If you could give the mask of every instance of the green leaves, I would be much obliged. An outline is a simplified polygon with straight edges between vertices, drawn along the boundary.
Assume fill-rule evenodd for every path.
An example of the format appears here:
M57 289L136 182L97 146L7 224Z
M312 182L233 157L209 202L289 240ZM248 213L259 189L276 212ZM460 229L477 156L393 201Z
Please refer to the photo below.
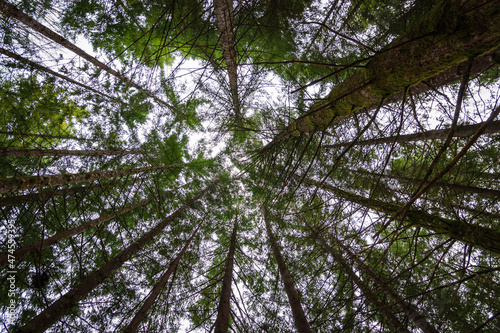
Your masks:
M4 131L27 134L45 134L53 136L70 136L73 131L73 125L89 115L88 111L78 106L67 94L64 89L56 87L51 80L43 81L39 81L36 76L31 76L27 78L19 77L11 81L3 80L0 84L0 104L5 113L0 119L0 128ZM57 140L52 140L48 141L33 137L24 139L24 140L24 147L36 147L38 143L42 146L48 146L50 142L57 142ZM20 144L11 142L16 145Z

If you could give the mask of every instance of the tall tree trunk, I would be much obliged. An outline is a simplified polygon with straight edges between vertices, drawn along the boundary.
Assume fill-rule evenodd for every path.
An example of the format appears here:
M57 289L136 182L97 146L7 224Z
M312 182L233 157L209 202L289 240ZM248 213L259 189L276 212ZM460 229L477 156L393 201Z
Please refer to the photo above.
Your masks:
M139 207L146 205L162 195L157 195L130 205L117 211L104 215L73 228L59 232L52 236L31 245L25 246L14 251L13 255L18 260L24 259L29 255L33 253L38 252L63 240L83 232L92 227L97 226L118 216L122 215ZM4 266L8 264L9 254L0 254L0 266ZM169 192L168 190L163 195Z
M488 217L494 219L499 219L500 221L500 213L494 213L483 210L480 210L468 207L461 205L450 203L451 207L461 210L467 211L468 212L474 215Z
M158 282L153 289L141 308L136 314L132 320L122 333L129 333L136 332L141 322L142 322L150 308L154 303L168 281L171 275L176 269L182 257L187 250L192 241L199 230L204 221L204 219L194 231L174 260L173 260L165 273L161 277Z
M366 298L372 305L389 324L399 332L409 332L406 326L402 324L400 320L390 311L387 306L380 301L377 296L372 292L370 287L356 274L352 268L352 266L347 263L340 253L329 245L321 234L308 225L311 229L314 238L318 239L325 250L330 253L335 261L340 264L343 270L358 287Z
M472 186L451 183L441 182L437 182L434 184L443 188L447 188L470 193L499 198L500 196L500 191L498 190L483 188ZM355 172L363 175L367 175L373 177L377 177L396 180L403 182L407 182L417 184L421 184L422 180L402 176L394 175L390 175L373 172L370 172L362 170L356 170Z
M0 131L0 134L9 135L9 136L32 137L37 137L51 139L65 139L69 140L88 141L92 141L91 139L81 138L76 137L72 136L64 136L52 135L44 134L26 133L16 132L4 131Z
M116 155L125 155L136 154L138 155L143 153L138 152L117 150L77 150L55 149L36 149L14 148L0 148L0 157L31 157L54 156L93 156Z
M14 206L23 204L28 202L32 202L36 201L43 202L53 197L68 196L83 192L94 189L99 187L101 185L92 185L90 186L81 186L58 190L50 189L44 190L38 193L27 194L23 195L11 196L0 199L0 206Z
M135 88L141 92L152 98L159 103L170 108L174 108L171 105L155 96L153 93L148 90L143 88L134 82L102 62L92 56L63 37L32 18L21 11L16 7L8 3L4 0L0 0L0 11L9 17L14 18L53 41L57 43L83 58L103 70L114 76L128 85Z
M500 232L489 228L467 223L457 220L452 220L432 215L422 211L410 209L406 212L405 219L410 225L420 226L422 228L434 231L439 234L443 234L450 237L470 245L490 251L496 254L500 254ZM363 206L386 214L392 216L400 211L401 206L391 203L384 202L341 190L333 186L315 181L305 177L304 182L309 185L316 186L324 190L332 193L340 197Z
M434 130L410 134L372 139L362 140L354 142L346 142L330 145L324 145L323 148L330 148L345 147L352 144L355 146L364 146L380 144L405 143L416 141L446 139L450 132L450 128L446 128L448 129ZM483 123L479 123L477 124L460 126L453 132L453 137L467 137L472 136ZM486 128L483 134L496 134L500 133L500 121L494 121Z
M220 301L217 309L218 313L214 328L214 333L227 333L229 329L230 301L232 277L233 273L234 257L236 246L236 239L238 223L237 220L234 225L233 230L230 241L230 245L226 261L225 269L225 273L223 279L222 286L220 294Z
M41 65L31 61L19 55L2 48L0 48L0 54L3 54L18 61L26 64L36 69L47 73L60 78L88 90L101 95L110 99L114 98L91 87L77 81L50 69Z
M491 54L500 46L500 6L494 1L473 0L465 2L461 0L440 0L424 18L406 33L372 56L364 69L360 69L348 79L333 88L325 100L314 104L307 113L291 123L273 140L272 144L304 132L310 132L324 128L336 120L351 116L357 112L370 110L378 106L383 97L386 104L400 100L403 96L402 92L408 87L412 87L412 93L419 93L430 89L428 85L421 83L427 80L433 86L441 86L459 79L463 74L463 70L458 66L471 58L487 54L487 58L478 58L472 65L471 74L482 72L496 62Z
M155 237L161 233L163 229L190 207L208 191L215 183L212 183L189 200L172 214L158 224L152 229L130 245L120 253L105 264L100 268L92 273L76 286L50 305L24 326L19 329L16 333L26 333L43 332L59 320L68 311L75 306L93 290L123 265L123 263L129 260L146 245L152 241Z
M225 61L228 68L228 72L230 91L235 111L235 116L238 124L241 121L241 115L240 104L238 95L237 70L234 27L234 19L233 0L214 0L214 9L218 31Z
M378 275L343 244L334 236L330 234L335 244L347 254L352 262L354 262L358 269L370 277L383 292L387 296L402 310L403 310L410 320L425 333L437 333L438 331L433 325L429 323L425 317L413 306L405 300L402 296L398 294Z
M312 332L308 321L303 310L297 291L294 285L293 280L286 266L285 262L275 238L272 232L272 229L268 219L268 210L266 206L263 207L263 212L266 229L270 244L277 262L280 274L285 287L285 289L290 305L294 319L295 325L299 333L310 333Z
M83 182L91 182L97 180L101 180L109 178L119 177L131 175L139 173L157 170L174 168L183 166L183 164L172 164L174 165L162 166L156 166L139 168L116 170L90 172L75 174L63 174L40 176L32 176L0 179L0 193L6 193L29 189L72 184Z

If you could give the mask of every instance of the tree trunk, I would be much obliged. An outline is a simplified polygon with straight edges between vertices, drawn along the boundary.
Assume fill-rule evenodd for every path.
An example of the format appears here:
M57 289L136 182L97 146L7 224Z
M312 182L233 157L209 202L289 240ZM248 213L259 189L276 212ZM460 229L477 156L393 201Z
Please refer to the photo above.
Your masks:
M463 75L463 70L458 66L472 58L487 55L487 59L480 57L473 64L470 74L482 72L495 63L492 54L500 45L500 6L494 1L472 0L465 3L461 0L440 0L424 18L406 33L372 56L365 68L359 70L347 80L334 87L326 99L313 105L307 113L291 123L271 143L276 143L290 137L324 128L336 120L351 116L357 112L370 110L378 106L383 97L385 104L401 100L405 88L413 86L412 93L419 93L430 89L428 85L420 83L428 80L432 86L440 86L454 81Z
M91 186L84 186L74 187L66 189L57 190L49 189L36 193L21 195L7 197L0 199L0 206L14 206L24 204L24 203L37 201L44 202L50 198L55 197L64 196L68 196L94 189L100 187L100 185L93 185ZM124 182L118 182L119 184Z
M268 214L267 207L263 206L263 211L264 219L269 240L272 249L278 265L279 271L283 281L293 315L295 324L299 333L310 333L312 332L308 321L303 310L297 291L294 285L293 280L285 264L285 262L277 243L272 232L271 226L268 220Z
M0 0L0 11L4 13L6 16L14 18L53 41L57 43L83 58L103 70L114 76L123 82L145 94L161 104L170 108L174 108L170 104L160 99L148 90L141 87L139 85L105 64L84 51L63 37L32 18L4 0Z
M322 246L332 255L333 259L341 265L344 273L348 275L358 287L366 298L388 323L399 332L409 332L406 326L402 324L400 320L390 311L386 305L384 305L372 291L370 287L353 271L352 266L347 263L340 253L332 248L321 235L320 233L313 229L308 225L313 233L313 237L319 240Z
M402 310L403 310L410 320L425 333L437 333L438 331L434 326L430 324L424 316L414 307L398 294L379 276L372 270L361 260L337 239L332 234L332 238L337 246L343 250L356 265L358 269L370 277L384 293L387 296Z
M241 119L240 104L238 94L237 71L234 29L234 19L233 0L214 0L214 9L218 31L225 61L228 68L228 72L230 91L235 111L235 116L238 124Z
M419 226L425 229L432 230L439 234L442 234L470 245L484 249L496 254L500 254L500 232L493 229L466 223L462 221L443 218L420 211L410 209L406 211L405 220L411 225ZM401 206L391 203L384 202L377 200L363 197L359 195L344 191L327 184L323 184L305 177L304 182L310 185L315 186L332 193L340 197L363 206L386 214L391 216L400 212Z
M451 130L449 129L433 130L410 134L363 140L352 142L347 142L330 145L324 145L323 148L330 148L345 147L352 144L355 146L364 146L380 144L405 143L416 141L446 139ZM458 126L453 135L453 137L467 137L472 136L483 123L478 123L478 124ZM500 121L494 121L486 128L483 134L496 134L500 133Z
M0 148L0 157L31 157L54 156L93 156L116 155L142 154L142 153L130 151L112 150L76 150L54 149L35 149L13 148Z
M18 61L28 65L36 69L47 73L60 78L88 90L101 95L110 99L114 98L91 87L70 78L41 65L31 61L19 55L2 48L0 48L0 54L3 54Z
M435 184L445 189L447 188L465 192L471 193L498 198L500 197L500 191L498 190L483 188L472 186L450 183L440 182L436 182ZM421 184L423 180L406 177L394 175L390 175L373 172L370 172L361 170L357 170L355 173L388 179L392 179L416 184Z
M56 135L40 134L26 133L16 132L4 131L0 131L0 135L1 134L9 135L15 137L15 136L26 137L37 137L51 139L64 139L69 140L88 141L92 141L91 139L81 138L76 137L72 136L60 136Z
M237 232L238 222L235 222L231 236L230 245L226 261L225 270L222 286L220 294L220 301L217 309L218 313L217 318L215 322L214 333L227 333L229 329L230 303L231 287L233 271L234 257L236 245L236 238Z
M76 286L50 305L24 326L19 329L16 333L28 333L43 332L55 323L68 311L75 306L93 290L123 265L123 263L129 260L146 245L152 241L156 236L160 234L165 227L182 214L186 209L190 207L208 191L215 183L212 183L184 204L172 214L158 224L152 229L130 245L120 253L105 264L100 268L92 273Z
M13 254L17 260L21 260L33 253L38 252L63 240L83 232L94 226L97 226L118 216L122 215L139 207L146 205L162 195L158 195L151 198L143 200L134 204L128 206L119 210L89 221L76 227L63 231L59 232L54 235L36 243L31 245L25 246L14 251ZM8 254L0 254L0 266L4 266L8 264Z
M91 182L97 180L101 180L109 178L119 177L131 175L143 172L152 171L162 169L167 169L184 166L182 164L175 164L167 166L160 166L129 169L103 171L89 172L77 174L63 174L40 176L32 176L0 179L0 193L6 193L23 190L51 186L68 185L83 182Z
M461 205L450 203L451 207L461 210L467 211L468 212L474 215L488 217L494 219L499 219L500 221L500 213L494 213L483 210L479 210Z
M194 231L174 260L173 260L165 273L161 277L158 282L153 289L141 308L136 314L132 320L122 333L129 333L136 332L141 322L142 322L150 308L153 305L160 293L162 291L171 275L176 269L183 255L186 251L200 228L204 221L202 221Z

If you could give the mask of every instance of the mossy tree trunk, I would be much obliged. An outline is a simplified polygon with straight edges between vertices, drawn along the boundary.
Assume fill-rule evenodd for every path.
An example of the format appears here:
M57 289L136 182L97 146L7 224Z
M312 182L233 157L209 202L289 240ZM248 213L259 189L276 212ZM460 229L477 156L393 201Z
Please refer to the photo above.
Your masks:
M398 101L403 97L402 91L412 86L412 93L418 93L431 89L421 82L430 81L432 86L441 86L459 79L463 73L460 73L460 65L472 58L480 57L472 64L471 74L484 71L484 62L491 66L493 58L491 54L500 47L500 7L496 1L471 0L466 2L459 0L440 0L426 16L406 33L372 56L364 68L357 70L355 74L333 88L326 99L313 105L308 112L288 125L281 133L276 136L271 144L284 140L290 137L324 128L335 120L351 116L355 113L370 110L377 107L383 97L386 103ZM487 55L487 59L480 56Z
M413 209L408 209L405 214L404 220L411 225L421 227L460 241L467 244L487 250L498 255L500 254L500 232L492 229L468 223L458 220L453 220L444 218L429 214L425 212ZM396 204L385 202L370 198L365 197L336 188L336 187L307 178L303 180L308 185L316 186L339 197L368 208L388 215L392 217L400 212L401 206Z
M230 92L233 103L237 123L241 121L240 105L238 93L238 82L235 44L234 21L234 17L233 0L214 0L214 11L216 19L217 28L219 33L223 54L228 70Z

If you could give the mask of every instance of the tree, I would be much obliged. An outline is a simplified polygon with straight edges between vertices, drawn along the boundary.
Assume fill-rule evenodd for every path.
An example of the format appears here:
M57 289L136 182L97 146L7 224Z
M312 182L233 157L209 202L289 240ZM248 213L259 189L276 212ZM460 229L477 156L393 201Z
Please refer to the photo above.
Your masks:
M94 272L78 285L73 288L67 293L23 327L18 330L20 332L32 332L34 331L43 332L62 316L68 310L75 305L99 284L108 277L127 260L128 260L163 230L169 223L180 215L186 209L193 204L206 192L211 188L209 186L198 193L192 198L185 203L177 210L144 235L139 239L131 244L123 251L104 265L98 270Z
M232 332L498 332L500 313L500 264L500 176L498 128L499 100L500 11L495 1L421 0L312 1L308 0L250 1L115 1L93 0L16 2L0 0L0 105L4 112L0 117L0 306L5 329L14 332Z
M294 285L293 280L286 266L285 261L282 255L271 228L268 218L269 213L267 207L263 207L264 220L266 225L266 229L270 244L277 262L280 273L290 305L294 317L295 325L299 332L311 332L311 328L303 310L298 293Z

